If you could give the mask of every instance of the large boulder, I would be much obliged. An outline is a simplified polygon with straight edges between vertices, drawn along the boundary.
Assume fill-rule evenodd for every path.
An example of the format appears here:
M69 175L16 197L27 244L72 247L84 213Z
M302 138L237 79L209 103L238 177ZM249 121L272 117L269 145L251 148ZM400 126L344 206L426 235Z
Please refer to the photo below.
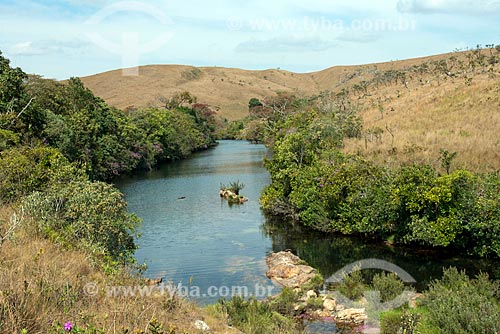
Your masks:
M298 288L311 282L318 274L317 270L307 265L304 265L302 260L297 256L287 251L282 251L284 252L274 253L269 255L266 260L269 270L266 274L266 276L283 287L294 288Z
M338 325L345 325L349 326L356 325L362 325L368 318L365 309L359 309L349 308L351 309L347 309L337 312L335 316L335 320Z

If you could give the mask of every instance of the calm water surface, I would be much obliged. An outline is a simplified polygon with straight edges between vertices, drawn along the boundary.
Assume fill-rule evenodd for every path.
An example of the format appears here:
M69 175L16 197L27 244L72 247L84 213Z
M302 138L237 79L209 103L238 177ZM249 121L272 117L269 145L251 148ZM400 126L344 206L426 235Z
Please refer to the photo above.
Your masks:
M247 286L251 288L258 284L265 286L274 286L265 276L266 267L265 260L266 254L272 251L272 241L260 231L265 221L258 200L262 189L270 182L268 173L263 166L263 160L267 153L265 146L235 141L221 141L217 147L197 154L188 159L166 165L156 171L120 181L117 185L125 195L130 210L143 219L142 236L138 242L140 247L136 254L137 260L148 264L147 276L158 277L189 285L190 281L204 292L211 286ZM245 187L241 192L250 201L242 205L229 206L227 202L219 197L220 183L226 184L237 180L244 183ZM212 302L219 298L202 298L201 302Z
M370 258L384 259L400 266L416 279L418 289L424 289L431 280L441 276L443 267L456 266L474 274L481 270L489 272L496 278L500 278L500 271L498 263L481 260L467 259L455 255L389 247L383 244L371 244L359 239L325 235L304 230L282 222L266 222L258 202L261 191L270 182L268 173L263 166L263 159L268 153L264 146L232 141L221 141L219 147L199 153L188 159L166 165L155 171L119 181L117 185L125 194L130 210L143 219L142 236L138 241L140 248L136 254L137 260L148 264L147 276L155 278L159 277L189 286L190 281L204 293L210 286L248 286L251 293L256 284L266 287L274 286L265 276L266 269L265 258L269 252L289 249L318 269L326 278L344 266L358 260ZM227 183L240 179L246 186L241 193L251 200L243 205L230 206L218 196L220 183ZM197 299L199 303L215 302L219 297L210 298L206 297Z

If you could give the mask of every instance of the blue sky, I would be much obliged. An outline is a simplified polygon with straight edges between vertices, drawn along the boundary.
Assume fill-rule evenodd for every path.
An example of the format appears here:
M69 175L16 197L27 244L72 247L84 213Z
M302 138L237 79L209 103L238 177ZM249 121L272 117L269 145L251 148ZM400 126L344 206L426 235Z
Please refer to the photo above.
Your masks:
M500 0L348 0L246 0L215 0L211 1L189 0L120 1L92 0L83 1L69 0L44 1L38 0L0 0L0 50L16 65L31 73L37 73L49 78L65 79L71 76L84 76L118 68L149 64L183 64L199 66L218 66L251 69L279 68L299 72L310 72L337 65L359 64L410 58L452 51L459 48L473 47L477 44L500 44Z

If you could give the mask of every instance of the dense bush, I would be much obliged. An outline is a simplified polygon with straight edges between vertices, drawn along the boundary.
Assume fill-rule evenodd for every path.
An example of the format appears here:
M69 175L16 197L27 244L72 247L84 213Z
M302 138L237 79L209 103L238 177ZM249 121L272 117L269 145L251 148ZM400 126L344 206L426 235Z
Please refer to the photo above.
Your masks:
M22 204L25 211L34 221L37 231L42 235L66 246L80 245L83 250L90 251L93 258L104 262L115 261L125 263L130 260L136 248L133 237L138 223L138 218L127 212L127 206L122 194L111 185L100 182L79 181L52 188L44 193L36 192L24 198Z
M34 191L42 191L50 187L65 184L74 180L82 180L86 179L85 174L74 164L69 163L67 159L56 149L47 147L39 147L33 148L21 147L7 150L0 153L0 203L4 202L8 202L29 194Z
M361 270L358 268L354 268L353 272L347 273L343 273L343 278L338 287L338 291L343 295L351 300L357 300L361 299L364 295L365 285L363 276Z
M74 77L63 83L25 74L20 68L11 68L8 60L0 54L0 204L7 202L21 202L27 214L32 218L38 233L68 247L76 245L89 252L93 259L109 264L128 263L135 249L134 236L138 218L127 213L126 204L120 192L112 186L97 181L104 180L139 169L149 169L158 162L183 158L195 151L214 144L214 134L216 129L215 112L207 105L194 103L195 99L187 92L174 96L166 106L172 108L129 111L128 115L117 109L111 107L85 87L80 79Z
M426 295L426 306L428 309L428 318L430 322L436 329L436 333L441 334L491 334L500 332L500 287L498 282L493 282L488 279L488 275L484 274L480 274L474 279L469 279L464 272L459 272L456 268L452 268L445 271L443 279L433 283Z
M419 326L422 327L420 323L421 315L417 313L411 311L405 310L396 310L382 314L380 323L381 329L381 334L435 334L434 331L429 331L421 332Z
M8 60L2 57L0 52L0 151L19 145L43 144L56 148L71 162L78 163L87 173L91 180L106 180L121 174L128 173L137 169L150 168L160 161L174 160L185 157L195 151L214 144L216 127L215 112L207 105L194 103L189 108L180 103L170 105L172 109L156 109L135 111L129 116L117 109L109 106L101 99L97 97L77 78L72 78L64 83L44 79L38 76L28 76L19 68L11 68Z
M405 291L405 284L396 274L392 273L387 273L383 272L385 273L376 274L372 280L372 284L374 291L380 292L380 297L382 302L386 302L394 300L398 296Z
M300 333L297 325L293 319L284 316L274 311L269 303L257 301L254 297L247 300L241 297L233 297L230 301L220 300L216 307L223 313L227 315L230 325L236 326L239 329L248 334L277 333Z
M412 165L392 169L376 165L359 156L345 154L340 151L345 137L358 136L359 120L345 103L333 102L322 96L318 98L317 106L306 112L301 109L282 113L280 119L273 114L273 121L262 119L257 120L267 126L267 140L274 155L264 163L271 175L271 184L262 192L261 203L265 211L272 215L284 215L298 220L305 225L321 231L360 235L407 244L429 247L452 247L474 255L500 257L500 251L500 178L497 174L483 175L460 170L442 176L432 166Z

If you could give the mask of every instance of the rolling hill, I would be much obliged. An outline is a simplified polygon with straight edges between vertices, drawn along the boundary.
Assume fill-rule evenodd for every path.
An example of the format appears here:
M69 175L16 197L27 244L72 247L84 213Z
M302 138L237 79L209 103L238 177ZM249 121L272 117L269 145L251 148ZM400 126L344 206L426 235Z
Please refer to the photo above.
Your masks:
M500 165L500 79L500 49L480 49L466 52L445 54L422 58L367 65L332 67L318 72L301 74L280 70L253 71L229 68L211 67L200 68L176 65L153 65L140 67L140 77L126 77L118 70L82 78L83 82L96 94L112 105L121 108L159 105L158 96L169 97L179 92L188 91L198 97L198 101L219 107L219 115L231 120L239 119L248 115L248 100L254 97L261 99L272 96L279 92L292 92L299 96L313 95L324 91L341 92L344 88L350 92L349 97L359 111L363 121L364 132L361 138L348 140L345 147L346 151L359 153L383 164L429 163L438 166L441 149L458 153L454 166L481 171L500 171Z
M295 73L277 69L257 71L218 67L195 67L180 65L152 65L139 67L139 76L122 76L122 70L115 70L82 78L83 82L97 95L101 97L108 103L118 108L123 109L130 107L141 107L159 104L158 97L168 97L183 91L188 91L198 97L198 102L207 103L220 108L219 114L224 117L233 120L246 116L248 112L248 102L250 98L256 97L260 99L274 95L278 92L294 92L300 95L310 95L327 90L337 90L362 80L371 78L376 70L399 69L448 56L446 54L436 56L400 61L358 66L342 66L332 67L322 71L310 73Z

